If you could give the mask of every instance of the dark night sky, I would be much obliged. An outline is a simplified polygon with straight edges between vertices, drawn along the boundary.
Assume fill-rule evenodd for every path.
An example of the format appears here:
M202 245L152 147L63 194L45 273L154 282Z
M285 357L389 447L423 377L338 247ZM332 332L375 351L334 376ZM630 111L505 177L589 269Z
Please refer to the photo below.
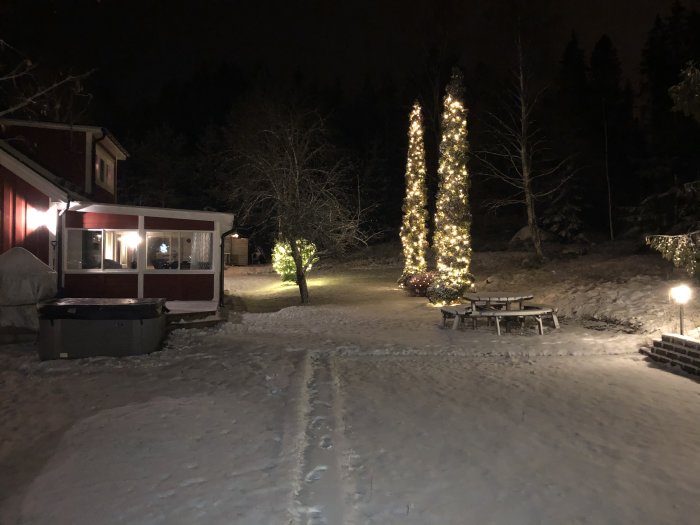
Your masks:
M636 77L643 42L657 14L669 15L673 0L540 0L521 2L511 0L398 2L374 1L325 2L227 2L225 9L210 1L205 8L195 7L169 13L167 27L159 27L161 41L179 40L179 52L191 62L207 59L228 58L235 62L261 62L273 68L292 69L298 65L305 73L333 81L337 76L345 82L355 83L369 72L374 78L382 78L388 70L396 79L420 68L427 48L442 37L453 42L462 62L467 66L481 61L495 65L509 65L518 18L528 40L541 60L551 64L557 62L573 29L578 33L584 49L589 53L598 38L606 32L618 48L627 76ZM700 8L700 0L685 0L684 6Z
M345 83L360 84L367 73L379 80L389 72L397 81L407 73L420 69L427 49L442 37L453 42L463 64L468 67L480 61L497 66L510 64L517 19L541 62L552 64L557 63L573 29L578 33L583 48L589 53L598 37L607 32L617 47L627 76L636 80L643 42L657 14L669 15L673 0L542 0L520 2L511 0L398 2L374 1L324 2L227 2L225 9L210 1L207 7L183 8L183 13L169 12L167 27L158 28L160 43L179 40L178 55L168 57L175 68L179 57L193 64L202 59L229 59L235 62L260 62L272 68L293 69L298 65L308 75L331 81L338 77ZM685 0L684 6L700 8L700 0Z
M29 51L35 59L83 68L97 67L108 74L110 83L122 83L119 90L127 97L139 97L144 93L155 92L170 80L187 78L202 63L216 64L226 61L233 64L262 66L273 72L292 72L298 68L307 79L331 84L339 80L347 92L362 85L368 76L379 82L390 76L398 86L424 67L426 51L438 41L450 40L461 64L468 69L481 61L500 69L511 65L515 29L519 23L532 56L544 69L552 73L573 30L579 35L580 43L588 56L596 40L606 32L618 49L625 75L637 85L640 53L647 34L657 14L668 15L674 0L512 0L472 1L444 0L417 2L360 1L338 2L319 0L300 2L285 1L175 0L4 0L0 10L0 36ZM683 6L700 8L700 0L684 0Z

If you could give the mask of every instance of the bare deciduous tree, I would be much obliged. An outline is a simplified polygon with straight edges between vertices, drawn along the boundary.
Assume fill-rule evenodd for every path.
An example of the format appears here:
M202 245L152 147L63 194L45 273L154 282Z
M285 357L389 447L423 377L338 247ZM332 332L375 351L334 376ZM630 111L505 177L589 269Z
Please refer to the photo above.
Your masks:
M74 102L76 96L91 98L82 90L82 81L94 71L73 75L65 75L47 82L40 79L37 70L37 65L19 51L0 38L0 117L14 115L22 112L36 115L56 121L74 120L74 116L76 109Z
M508 205L519 204L525 206L532 243L538 259L544 259L536 209L536 204L538 200L559 190L571 175L561 176L556 184L539 189L541 180L562 174L564 165L571 159L563 159L557 162L548 161L545 157L548 150L545 139L535 121L534 115L541 92L532 91L523 53L522 45L518 40L517 47L517 66L514 72L514 81L507 94L502 115L491 114L491 122L488 127L493 139L493 145L489 150L477 152L476 156L482 165L482 174L502 182L512 190L508 196L490 202L491 207L496 208Z
M279 239L290 244L296 269L296 278L302 303L308 303L309 294L302 257L295 241L305 239L314 243L322 250L341 252L351 245L365 241L360 228L361 212L352 206L348 195L353 193L348 183L351 174L349 164L337 156L330 143L323 119L315 112L274 108L268 107L255 117L255 129L247 129L234 135L232 146L238 163L230 194L242 222L266 222L277 229Z

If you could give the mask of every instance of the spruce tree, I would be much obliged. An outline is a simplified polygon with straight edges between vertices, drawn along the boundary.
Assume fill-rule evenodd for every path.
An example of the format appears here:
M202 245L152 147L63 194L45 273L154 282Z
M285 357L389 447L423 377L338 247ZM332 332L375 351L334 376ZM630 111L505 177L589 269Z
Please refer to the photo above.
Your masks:
M415 101L410 115L408 132L409 140L406 169L406 191L403 207L403 222L400 233L403 248L404 262L404 271L398 283L404 284L410 277L426 270L427 230L427 211L425 150L423 137L424 131L421 107L419 103Z
M456 67L446 88L446 94L443 100L443 111L441 121L442 133L438 173L439 183L436 204L434 246L438 276L428 295L432 302L450 302L456 300L473 283L469 272L471 260L471 216L468 198L469 182L467 167L467 111L463 103L462 74Z

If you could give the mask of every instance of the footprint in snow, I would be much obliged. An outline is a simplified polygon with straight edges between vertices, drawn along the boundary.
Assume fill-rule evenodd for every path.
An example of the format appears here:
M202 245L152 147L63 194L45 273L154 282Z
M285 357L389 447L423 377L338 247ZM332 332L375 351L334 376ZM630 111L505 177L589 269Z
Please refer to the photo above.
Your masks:
M201 478L194 478L188 479L180 483L180 487L187 487L193 485L204 483L207 479L199 477Z
M318 480L322 477L322 473L326 471L328 467L324 465L317 466L309 472L307 474L305 477L305 482L310 483Z
M332 448L332 440L330 436L329 435L326 435L322 436L320 441L319 446L324 449L328 449Z

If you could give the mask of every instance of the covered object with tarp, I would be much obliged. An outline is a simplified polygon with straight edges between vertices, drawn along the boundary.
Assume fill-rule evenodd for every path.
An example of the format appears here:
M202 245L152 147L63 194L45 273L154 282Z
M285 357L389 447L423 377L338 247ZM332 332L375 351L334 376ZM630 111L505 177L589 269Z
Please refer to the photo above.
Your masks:
M19 336L35 334L39 328L39 319L37 309L37 303L55 297L57 290L57 273L27 250L20 247L14 247L0 254L0 341L11 341Z

